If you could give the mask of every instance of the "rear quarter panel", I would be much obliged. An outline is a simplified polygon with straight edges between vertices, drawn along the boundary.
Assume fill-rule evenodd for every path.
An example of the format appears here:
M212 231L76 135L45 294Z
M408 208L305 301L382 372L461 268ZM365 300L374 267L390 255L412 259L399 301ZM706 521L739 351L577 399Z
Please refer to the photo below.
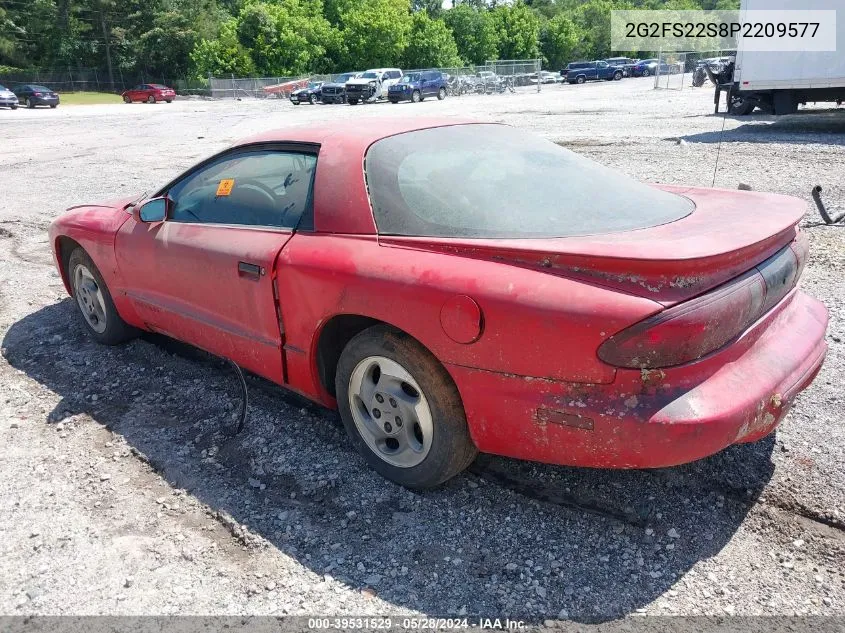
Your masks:
M288 355L289 379L293 387L320 400L327 401L318 379L315 353L321 329L332 317L341 314L363 315L393 325L410 334L430 350L441 362L509 374L586 383L610 383L616 371L596 358L597 347L612 334L662 309L653 301L582 282L506 264L401 247L380 245L375 236L295 234L279 256L278 277L287 348L296 352ZM470 296L482 311L482 335L471 344L458 343L448 337L441 324L441 311L446 301L458 295Z

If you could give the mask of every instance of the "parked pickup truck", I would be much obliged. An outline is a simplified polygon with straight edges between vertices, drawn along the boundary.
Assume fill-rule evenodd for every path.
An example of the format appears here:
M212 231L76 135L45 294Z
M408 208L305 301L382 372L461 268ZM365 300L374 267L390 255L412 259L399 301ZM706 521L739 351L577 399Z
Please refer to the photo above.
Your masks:
M387 98L389 87L397 83L402 78L402 70L395 68L370 69L363 73L359 77L348 80L345 85L346 101L351 105L355 105L359 102L375 101Z
M574 62L567 65L566 72L566 79L569 84L582 84L587 81L604 80L621 80L623 76L623 69L609 64L605 61L593 61L589 62Z

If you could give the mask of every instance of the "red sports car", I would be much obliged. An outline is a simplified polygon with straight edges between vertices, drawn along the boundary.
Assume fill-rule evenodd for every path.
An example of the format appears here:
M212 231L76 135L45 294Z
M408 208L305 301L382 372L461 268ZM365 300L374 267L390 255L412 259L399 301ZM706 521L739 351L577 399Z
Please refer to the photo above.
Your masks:
M155 103L159 101L164 101L169 104L175 99L176 94L173 89L163 85L157 84L142 84L125 91L121 95L125 103L130 103L137 101L151 103Z
M806 208L799 199L770 194L642 184L547 141L504 125L438 120L372 119L271 132L248 139L202 162L146 198L75 207L52 223L49 234L58 268L90 334L101 343L117 344L147 329L188 342L340 412L352 444L383 476L411 488L432 487L462 471L479 451L558 464L614 468L666 467L698 459L736 443L756 441L771 432L821 367L825 354L826 308L797 288L809 245L797 226Z

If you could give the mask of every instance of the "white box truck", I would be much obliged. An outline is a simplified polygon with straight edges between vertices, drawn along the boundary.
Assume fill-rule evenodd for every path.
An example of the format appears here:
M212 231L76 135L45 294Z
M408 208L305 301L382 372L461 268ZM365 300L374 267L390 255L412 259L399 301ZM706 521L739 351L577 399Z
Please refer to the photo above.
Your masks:
M837 50L833 52L780 52L744 51L741 38L738 47L732 80L728 101L731 113L740 115L749 114L756 108L779 115L795 113L800 103L817 102L845 102L845 0L741 0L741 14L747 10L836 10L836 28Z

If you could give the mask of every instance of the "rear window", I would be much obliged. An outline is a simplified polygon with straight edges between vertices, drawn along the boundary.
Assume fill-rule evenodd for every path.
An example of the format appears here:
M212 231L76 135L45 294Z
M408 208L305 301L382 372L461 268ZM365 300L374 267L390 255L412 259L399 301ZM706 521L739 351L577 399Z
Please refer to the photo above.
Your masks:
M366 156L365 169L372 206L379 233L410 236L516 238L564 237L641 229L678 220L694 211L694 204L686 198L650 187L546 140L503 125L473 124L419 130L385 138L372 145Z

